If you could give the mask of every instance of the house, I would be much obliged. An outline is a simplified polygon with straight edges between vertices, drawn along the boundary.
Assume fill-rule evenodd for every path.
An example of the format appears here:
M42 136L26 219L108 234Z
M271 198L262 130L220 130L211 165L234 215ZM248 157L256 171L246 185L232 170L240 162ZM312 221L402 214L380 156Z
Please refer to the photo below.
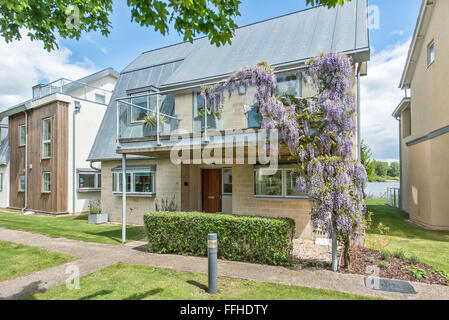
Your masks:
M9 206L9 155L8 132L8 125L5 123L1 123L0 126L0 208L5 208Z
M401 208L410 214L411 221L431 229L449 229L449 169L448 165L449 155L447 151L449 144L449 105L446 96L449 79L449 44L447 40L449 35L449 25L445 13L449 12L449 2L442 0L423 0L415 30L400 84L400 88L405 89L405 96L392 115L399 120L400 138L401 180Z
M32 87L32 99L14 106L0 113L0 119L8 119L8 140L3 139L0 145L0 172L3 176L2 190L0 194L1 207L57 215L61 214L86 212L90 201L100 199L101 178L100 169L92 166L86 160L102 119L112 95L112 91L118 78L118 72L109 68L75 81L62 79L46 84L40 84Z
M254 66L261 61L266 61L276 67L280 92L287 92L300 96L311 94L311 90L298 75L298 71L305 66L306 61L322 52L344 52L352 57L355 69L352 81L354 95L358 95L359 76L365 75L370 54L367 25L367 0L357 0L333 9L318 7L241 27L236 31L231 44L218 48L210 44L207 38L196 39L191 43L181 43L142 53L121 72L118 82L90 153L88 161L101 162L102 187L101 200L103 211L109 214L109 220L118 222L125 218L129 224L143 224L143 214L154 211L156 203L160 206L163 200L174 200L178 210L186 211L221 212L248 215L290 217L296 220L298 237L311 236L310 219L310 205L306 197L295 190L295 177L285 153L279 156L279 169L275 174L263 175L267 164L246 162L240 164L236 162L221 164L203 162L187 164L178 164L171 160L171 152L176 144L169 136L181 129L189 142L189 151L206 150L210 145L219 144L226 130L233 140L241 138L247 131L259 128L260 124L253 108L255 88L243 89L225 100L221 117L202 112L204 103L200 95L200 86L223 81L234 71L246 66ZM165 117L165 122L149 128L143 121L148 113L156 118ZM123 198L123 184L126 184L126 192Z

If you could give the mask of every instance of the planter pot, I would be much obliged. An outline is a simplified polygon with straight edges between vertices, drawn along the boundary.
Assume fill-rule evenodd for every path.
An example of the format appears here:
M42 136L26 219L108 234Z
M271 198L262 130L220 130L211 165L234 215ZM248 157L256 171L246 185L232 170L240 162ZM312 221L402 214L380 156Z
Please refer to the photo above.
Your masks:
M146 137L156 136L157 134L157 130L156 126L144 125L143 128L143 136Z
M103 213L101 214L89 214L88 217L88 223L91 224L103 224L108 222L108 215L107 213Z

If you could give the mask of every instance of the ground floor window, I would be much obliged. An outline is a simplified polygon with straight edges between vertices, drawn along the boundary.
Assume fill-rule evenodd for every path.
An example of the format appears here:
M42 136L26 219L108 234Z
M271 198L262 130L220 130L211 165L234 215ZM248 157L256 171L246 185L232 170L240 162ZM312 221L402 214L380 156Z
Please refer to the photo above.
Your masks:
M151 166L147 168L133 168L127 169L126 176L126 192L133 194L151 195L155 193L155 170L154 166ZM121 167L113 169L113 179L112 188L113 193L123 193L123 181L122 176Z
M223 184L222 188L223 192L222 191L223 195L232 195L232 169L230 168L224 168L222 171L222 180Z
M46 193L52 192L51 191L51 173L49 172L43 172L43 177L42 182L43 180L42 187L42 191Z
M254 181L255 189L255 195L258 197L289 198L307 198L306 194L297 190L296 185L296 180L298 176L292 169L284 168L279 168L276 173L273 173L267 169L263 168L255 169L255 183Z
M100 190L101 188L101 173L99 172L83 170L78 170L78 190L84 191L95 190Z
M24 192L25 190L25 175L21 175L19 178L19 192Z

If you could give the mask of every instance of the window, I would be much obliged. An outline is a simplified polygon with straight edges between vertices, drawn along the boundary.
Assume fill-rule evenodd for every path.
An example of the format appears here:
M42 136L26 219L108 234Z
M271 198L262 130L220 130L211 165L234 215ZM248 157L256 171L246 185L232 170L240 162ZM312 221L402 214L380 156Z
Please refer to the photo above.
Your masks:
M42 158L45 159L51 158L52 149L51 142L51 118L48 118L43 120L43 135L42 142L43 140L42 153Z
M137 97L131 99L131 103L136 106L132 106L131 111L131 122L135 123L136 122L143 122L144 119L147 113L151 110L151 111L156 112L157 98L156 94L151 96L147 96Z
M429 44L428 49L428 66L430 66L435 60L435 44L433 41Z
M21 175L19 178L19 192L24 192L25 190L25 175Z
M3 173L0 173L0 192L3 191Z
M100 94L96 93L95 94L95 102L102 104L106 104L106 100L105 95Z
M27 135L26 129L26 125L20 125L19 128L19 146L25 146L26 144L26 133Z
M293 75L288 75L280 76L276 79L278 84L276 93L279 97L280 96L287 94L289 95L293 95L297 97L301 97L302 95L302 89L301 80L299 76L295 74Z
M204 98L202 97L200 92L193 92L193 124L194 132L201 132L205 130L205 119L204 115L205 109ZM222 126L221 119L213 115L207 114L207 129L214 129L221 130Z
M154 194L155 190L155 173L153 169L134 169L130 168L132 169L127 170L126 177L126 189L127 193L135 194L150 195ZM117 169L113 169L113 184L112 188L113 193L122 193L123 187L122 178L122 174L119 168L115 168Z
M252 106L249 112L248 113L248 128L259 128L261 127L262 117L261 113L259 111L258 106Z
M232 195L232 169L228 168L224 168L222 171L222 182L223 180L222 193L224 195Z
M50 172L43 172L42 192L47 193L51 192L51 176Z
M89 171L78 170L78 190L81 191L97 190L101 189L101 173L97 172Z
M255 169L255 193L256 197L290 198L307 198L307 195L296 188L296 180L298 176L292 169L284 168L279 168L275 174L270 175L271 172L263 172L268 169L261 168L259 169Z

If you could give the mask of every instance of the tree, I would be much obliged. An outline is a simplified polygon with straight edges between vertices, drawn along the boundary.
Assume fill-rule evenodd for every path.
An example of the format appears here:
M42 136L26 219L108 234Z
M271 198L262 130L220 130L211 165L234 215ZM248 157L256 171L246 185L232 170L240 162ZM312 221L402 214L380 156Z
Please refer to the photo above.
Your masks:
M363 166L364 166L367 173L368 179L371 180L375 175L375 161L370 157L372 157L372 153L370 148L362 139L361 144L361 162Z
M262 129L270 130L277 129L280 134L281 142L290 150L290 159L295 160L294 169L297 175L296 182L297 189L306 192L312 205L311 218L314 227L324 229L333 239L333 269L337 270L337 239L344 245L343 255L345 268L351 263L350 248L351 240L361 241L365 236L365 222L364 215L366 211L363 198L363 190L367 179L365 169L359 161L354 160L353 141L355 130L354 114L356 110L354 97L350 93L350 78L353 73L351 58L342 54L332 53L314 58L307 63L307 68L300 74L316 91L316 95L306 98L299 98L289 95L279 97L275 96L277 83L273 68L266 63L259 63L256 67L243 69L235 73L224 82L211 87L203 88L202 95L206 100L209 113L217 112L221 107L226 91L231 95L238 87L257 86L255 97L258 110L262 116Z
M99 31L105 36L109 35L111 27L110 15L112 11L112 0L1 0L0 5L0 36L4 38L7 43L16 40L21 40L24 34L32 40L43 40L45 50L51 51L58 47L56 39L58 33L62 38L79 39L82 32ZM230 42L236 28L235 18L240 15L239 8L241 0L127 0L127 4L131 9L131 20L136 22L141 26L152 26L163 35L168 34L170 24L173 23L175 30L182 35L185 41L192 41L197 36L203 34L207 35L211 43L219 46ZM334 7L338 4L343 6L344 0L307 0L306 4Z
M399 162L392 162L389 167L388 170L388 176L393 177L399 177L400 175L400 166Z
M376 175L382 177L386 177L388 172L388 162L376 161L375 162L375 171Z

